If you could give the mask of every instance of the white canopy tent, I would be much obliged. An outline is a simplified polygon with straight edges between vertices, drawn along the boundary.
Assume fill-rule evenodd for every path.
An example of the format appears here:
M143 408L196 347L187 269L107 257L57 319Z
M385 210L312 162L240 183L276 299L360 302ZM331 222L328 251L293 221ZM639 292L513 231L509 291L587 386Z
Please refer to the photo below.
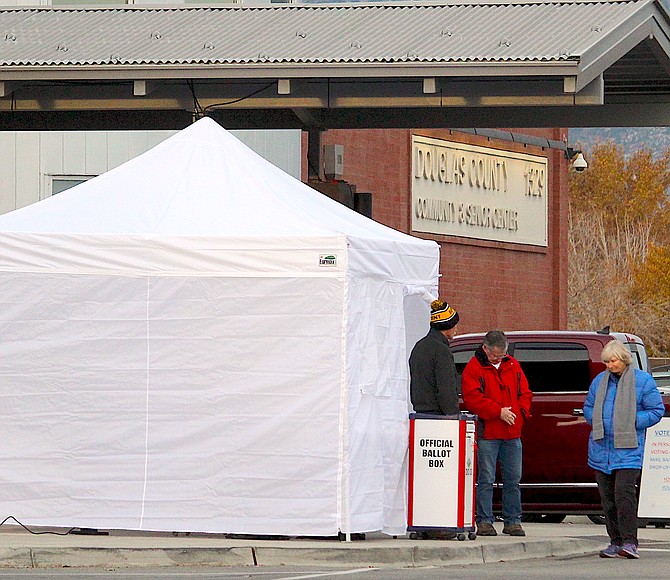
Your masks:
M405 531L408 387L407 350L427 327L416 327L416 312L429 313L422 296L436 292L438 272L438 245L382 226L325 197L265 161L207 117L124 165L49 199L0 217L0 420L2 425L0 510L27 525L290 535L325 535L382 530L395 535Z

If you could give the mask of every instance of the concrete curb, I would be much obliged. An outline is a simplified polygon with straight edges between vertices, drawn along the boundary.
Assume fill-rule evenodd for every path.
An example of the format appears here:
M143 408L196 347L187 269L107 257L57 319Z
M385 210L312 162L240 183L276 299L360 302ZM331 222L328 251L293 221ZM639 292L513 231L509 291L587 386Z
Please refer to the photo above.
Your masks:
M601 548L601 543L594 541L571 538L563 538L559 539L549 539L530 541L525 541L509 545L495 544L483 546L483 563L548 557L557 556L581 555L595 552Z
M312 565L341 567L349 565L371 567L396 566L411 566L413 561L413 553L416 548L412 546L388 548L378 547L354 547L350 548L346 546L334 549L279 547L259 547L255 549L258 566L277 566L284 565L289 566Z
M427 547L417 546L414 557L413 567L420 567L433 566L442 567L452 565L461 565L478 564L483 563L483 545L474 542L461 546Z
M67 548L11 548L0 551L0 568L39 568L44 569L69 567L114 568L190 566L210 566L214 567L255 566L253 551L251 548L145 548L111 548L69 547Z
M32 550L29 548L8 547L0 549L0 568L32 568L34 567L32 559Z
M574 538L559 538L505 543L485 543L469 542L465 544L390 546L363 546L359 544L341 544L335 547L264 546L226 547L138 548L70 547L56 548L52 547L12 548L0 548L0 568L55 568L68 567L115 568L193 566L216 567L247 566L306 566L341 567L345 566L368 567L415 567L465 565L557 556L580 555L597 551L601 547L599 542Z
M414 567L464 565L558 556L581 555L595 552L602 547L599 542L570 538L536 540L510 543L480 544L475 543L453 546L415 546L404 548L361 548L319 549L286 547L255 548L258 566L292 565L293 566L317 564L321 566L334 566L351 565L375 567L397 566Z

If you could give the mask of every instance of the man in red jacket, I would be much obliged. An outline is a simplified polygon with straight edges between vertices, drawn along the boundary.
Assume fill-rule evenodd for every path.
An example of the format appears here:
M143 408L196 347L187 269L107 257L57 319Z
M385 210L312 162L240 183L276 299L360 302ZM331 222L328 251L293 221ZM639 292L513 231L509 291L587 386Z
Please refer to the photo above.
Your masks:
M492 507L493 485L495 480L496 464L500 463L503 484L502 499L502 510L504 522L503 533L515 536L526 536L521 524L521 507L520 482L522 471L522 458L521 431L524 420L529 417L532 395L526 378L517 360L507 354L508 342L504 332L496 330L487 333L483 342L465 368L462 375L462 393L464 402L469 411L479 417L479 430L477 464L478 468L476 502L477 534L483 536L496 536L497 532L493 525L494 519Z

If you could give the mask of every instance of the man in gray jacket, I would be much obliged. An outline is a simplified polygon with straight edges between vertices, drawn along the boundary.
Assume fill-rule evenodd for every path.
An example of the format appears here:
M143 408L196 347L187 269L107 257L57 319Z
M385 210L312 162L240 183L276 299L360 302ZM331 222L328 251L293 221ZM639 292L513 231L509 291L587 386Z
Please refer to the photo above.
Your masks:
M440 300L436 300L431 303L431 320L429 333L414 345L409 361L411 382L410 387L411 402L416 413L447 415L459 414L459 406L457 388L457 375L453 356L449 347L449 340L455 336L459 315L449 304Z

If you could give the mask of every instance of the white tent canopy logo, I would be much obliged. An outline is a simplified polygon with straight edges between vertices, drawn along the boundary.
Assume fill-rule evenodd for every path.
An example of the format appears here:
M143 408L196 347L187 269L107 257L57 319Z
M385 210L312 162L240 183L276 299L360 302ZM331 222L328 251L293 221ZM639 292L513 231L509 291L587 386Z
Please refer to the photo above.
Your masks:
M319 265L326 267L333 267L337 266L337 256L332 254L321 254L319 257Z

